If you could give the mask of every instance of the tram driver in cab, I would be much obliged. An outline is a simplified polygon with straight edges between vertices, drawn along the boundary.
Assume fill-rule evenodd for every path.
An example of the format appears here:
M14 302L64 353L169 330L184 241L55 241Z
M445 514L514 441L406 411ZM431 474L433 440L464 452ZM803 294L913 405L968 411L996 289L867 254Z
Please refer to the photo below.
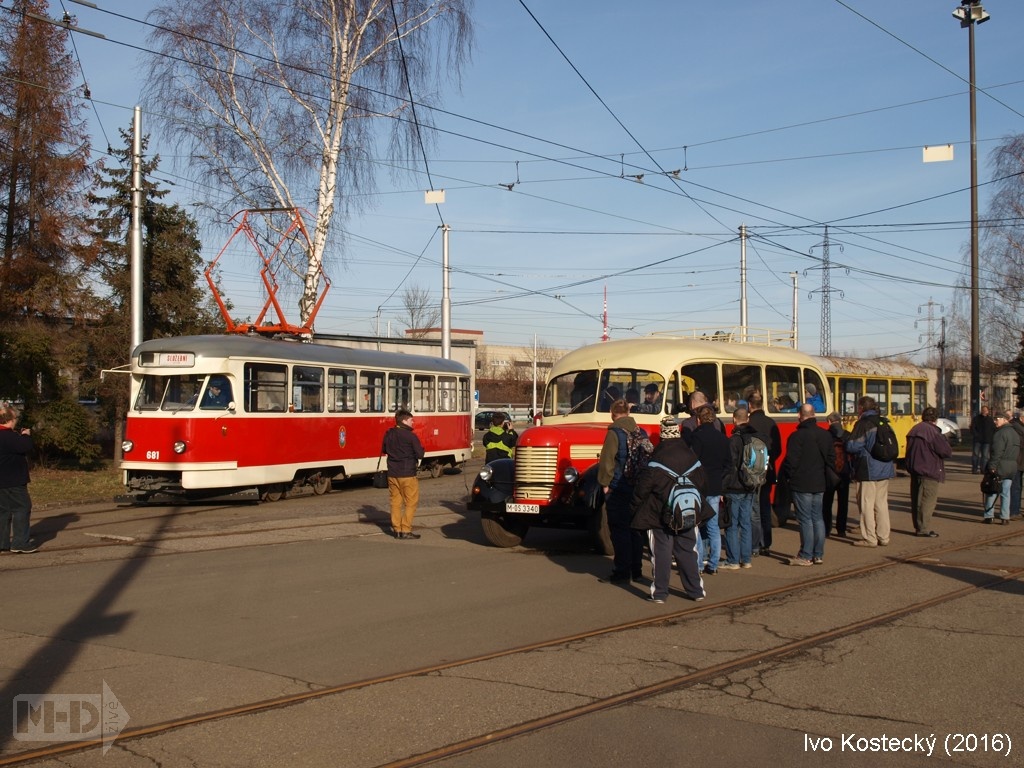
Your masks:
M232 399L230 385L223 377L212 377L204 394L200 407L202 409L209 409L222 410L227 409Z

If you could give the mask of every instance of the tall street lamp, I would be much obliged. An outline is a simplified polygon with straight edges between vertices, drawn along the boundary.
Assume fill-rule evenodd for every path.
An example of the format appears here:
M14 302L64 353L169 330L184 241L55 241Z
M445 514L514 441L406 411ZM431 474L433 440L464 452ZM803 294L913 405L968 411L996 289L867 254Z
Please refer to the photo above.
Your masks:
M971 236L970 294L971 304L971 351L970 412L971 417L980 411L980 352L979 329L979 254L978 231L978 201L976 111L975 44L975 25L986 21L991 17L984 10L979 0L962 0L961 5L953 10L953 16L958 19L962 28L967 27L969 34L969 89L970 111L970 162Z

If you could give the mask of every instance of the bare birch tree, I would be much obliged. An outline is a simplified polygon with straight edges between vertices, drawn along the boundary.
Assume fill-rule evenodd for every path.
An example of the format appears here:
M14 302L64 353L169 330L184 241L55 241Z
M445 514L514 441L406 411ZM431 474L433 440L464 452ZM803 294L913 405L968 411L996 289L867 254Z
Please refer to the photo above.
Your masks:
M444 76L456 77L471 48L470 0L163 0L147 19L156 26L150 38L156 54L150 60L150 98L157 112L177 116L163 126L169 138L191 151L191 170L229 196L226 203L235 209L285 208L310 210L313 220L310 249L303 249L304 263L287 265L302 281L300 319L306 325L315 304L335 214L350 214L373 188L375 139L388 133L392 153L407 156L431 137L416 130L416 124L429 124L427 105Z
M433 302L429 290L417 285L413 285L406 288L402 295L403 311L402 320L406 324L412 338L421 338L426 336L428 330L438 327L441 319L441 310L439 305Z

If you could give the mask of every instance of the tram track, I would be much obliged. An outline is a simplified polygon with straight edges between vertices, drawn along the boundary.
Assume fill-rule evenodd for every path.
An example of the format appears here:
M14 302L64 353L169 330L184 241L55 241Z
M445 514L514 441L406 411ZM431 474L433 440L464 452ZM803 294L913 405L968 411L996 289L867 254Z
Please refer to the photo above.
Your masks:
M434 674L485 662L557 647L636 629L659 626L704 614L738 609L822 586L835 585L908 564L930 564L943 556L1020 539L1024 533L1015 531L958 544L941 545L906 557L895 557L726 600L690 606L685 609L468 657L290 695L270 698L124 730L118 737L119 744L227 719L266 712L371 687ZM986 563L965 566L978 570L996 572L985 580L836 627L814 633L648 685L592 700L584 704L489 732L381 765L381 768L404 768L423 765L603 711L708 680L728 673L811 648L894 621L899 618L1019 579L1024 573L1024 567ZM103 744L97 739L49 746L0 757L0 766L21 764L87 750Z

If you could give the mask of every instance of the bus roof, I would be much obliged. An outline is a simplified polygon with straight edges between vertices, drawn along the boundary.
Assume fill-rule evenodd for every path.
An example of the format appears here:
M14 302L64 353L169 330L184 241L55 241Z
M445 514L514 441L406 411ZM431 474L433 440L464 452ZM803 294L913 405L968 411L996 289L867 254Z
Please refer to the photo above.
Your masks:
M551 371L551 377L570 371L612 367L625 367L658 371L664 370L667 364L673 368L684 362L707 360L721 362L785 364L818 367L818 359L787 347L658 336L603 342L586 346L568 353L555 363Z

